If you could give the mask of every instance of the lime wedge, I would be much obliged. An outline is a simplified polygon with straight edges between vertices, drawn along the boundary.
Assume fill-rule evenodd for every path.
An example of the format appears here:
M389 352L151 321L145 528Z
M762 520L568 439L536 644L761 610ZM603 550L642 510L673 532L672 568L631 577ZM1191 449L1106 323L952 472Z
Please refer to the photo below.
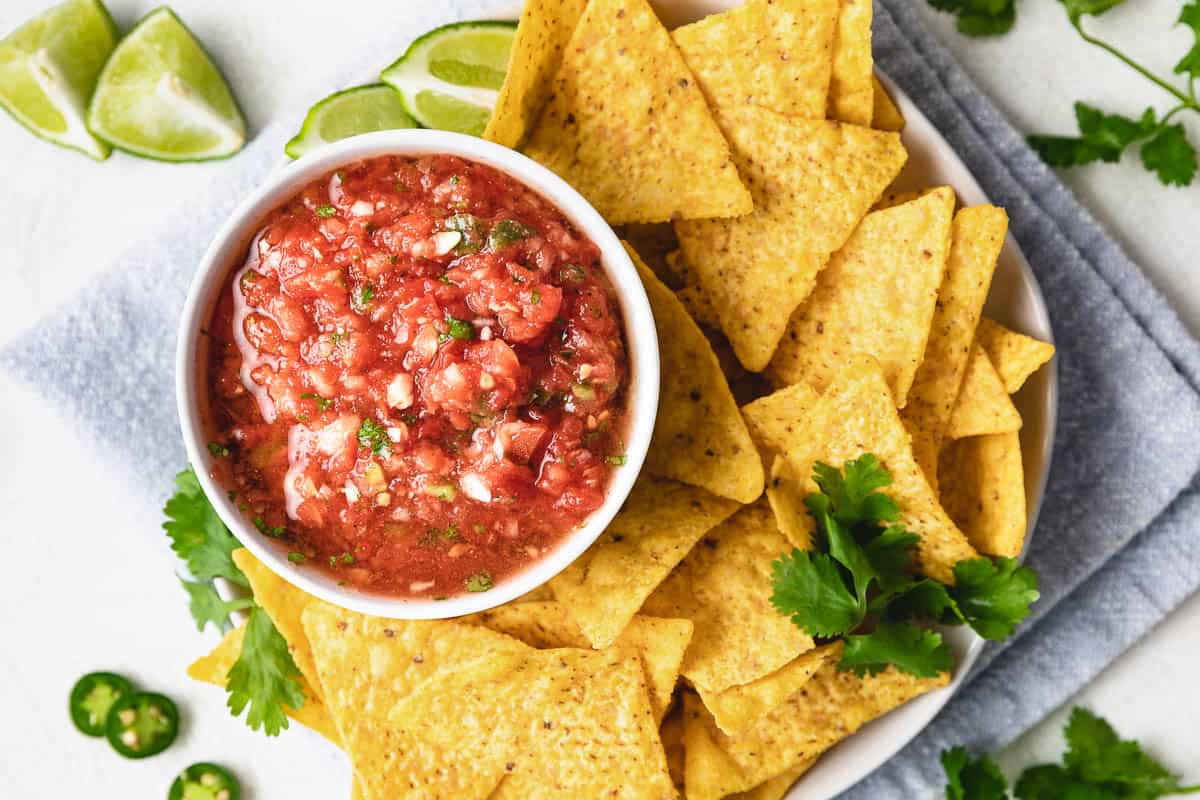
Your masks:
M228 157L242 148L246 138L245 123L226 82L204 50L175 14L165 7L147 14L120 42L102 71L86 117L91 131L118 148L139 156L168 161L197 161Z
M321 100L309 110L298 134L287 143L284 150L291 158L297 158L324 144L367 132L392 129L417 127L417 123L406 111L398 93L388 85L374 84L340 91Z
M413 42L403 56L382 72L381 79L401 93L406 110L421 124L428 127L480 135L486 127L506 73L517 24L508 22L461 22L437 28Z
M36 135L54 143L79 150L98 160L108 158L110 147L90 134L85 124L85 111L98 77L118 38L118 31L104 5L97 0L73 0L54 7L30 20L0 42L0 106Z

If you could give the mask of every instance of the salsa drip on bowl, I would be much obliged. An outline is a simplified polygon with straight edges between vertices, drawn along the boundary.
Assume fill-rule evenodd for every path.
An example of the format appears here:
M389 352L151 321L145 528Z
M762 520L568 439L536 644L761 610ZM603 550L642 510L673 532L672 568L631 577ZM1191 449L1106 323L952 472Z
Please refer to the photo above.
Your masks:
M603 503L613 471L623 464L628 362L618 302L601 265L599 250L544 198L503 172L454 156L417 157L384 156L353 164L312 182L263 221L242 264L234 267L215 307L208 332L207 401L214 474L261 533L284 540L292 562L318 564L352 586L391 595L432 598L484 590L542 558Z

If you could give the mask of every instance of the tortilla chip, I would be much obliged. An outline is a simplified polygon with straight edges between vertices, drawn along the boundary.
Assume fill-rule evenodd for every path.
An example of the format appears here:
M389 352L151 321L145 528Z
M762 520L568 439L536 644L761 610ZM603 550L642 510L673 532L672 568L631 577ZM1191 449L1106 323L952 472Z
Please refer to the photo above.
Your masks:
M639 271L651 305L658 333L661 363L661 386L657 419L646 463L648 470L654 474L679 480L744 503L751 502L762 494L764 481L762 467L749 434L714 353L702 331L688 315L679 299L657 279L632 248L625 246Z
M872 75L873 105L871 127L876 129L897 132L903 131L906 122L902 114L878 77Z
M537 602L555 599L553 593L548 583L543 583L534 589L510 601L510 604L516 604L530 602Z
M688 485L642 474L620 512L592 546L550 582L556 599L563 604L593 647L602 648L612 645L642 606L645 600L705 533L733 513L739 504Z
M891 191L884 194L874 205L871 210L876 211L888 209L914 201L937 189L923 188L917 190Z
M777 386L807 381L819 392L824 390L851 354L861 353L873 356L881 365L897 406L902 408L924 353L948 257L954 201L954 192L946 186L907 204L868 214L846 244L831 258L807 301L793 314L786 333L771 362L769 376Z
M764 467L769 467L778 453L788 452L804 424L808 410L820 399L818 394L808 383L800 382L753 401L742 408L742 414L751 436L763 459Z
M976 342L972 348L969 362L945 431L945 437L949 439L960 439L966 437L1017 431L1022 427L1021 417L1005 388L1001 379L984 349Z
M508 68L491 117L482 137L510 148L517 148L529 132L550 95L552 79L559 69L565 49L583 12L587 0L528 0L524 4L513 43Z
M562 177L584 195L611 224L667 221L683 218L738 216L752 211L752 198L738 175L726 143L690 70L646 0L590 0L565 52L548 101L524 148L524 152Z
M1018 432L970 437L949 443L941 453L940 468L946 478L941 489L941 502L975 548L984 554L1017 558L1023 549L1027 519L1023 464Z
M683 736L683 707L681 703L671 709L660 725L660 738L663 746L670 775L677 792L683 793L684 787L685 754Z
M1012 394L1020 389L1028 377L1053 357L1055 350L1053 345L1013 331L985 317L980 321L977 338L991 360L1002 380L1007 391Z
M678 251L678 241L671 223L648 223L646 224L631 224L620 226L617 232L619 237L633 247L645 263L665 285L672 289L677 289L685 285L673 272L673 266L668 262Z
M645 671L655 720L662 720L671 702L685 652L692 637L694 623L685 619L665 619L636 615L613 645L638 655ZM462 620L469 623L477 622L490 629L513 637L535 648L542 649L569 647L588 648L590 643L562 605L556 602L507 604Z
M994 206L976 206L961 210L954 217L951 248L945 277L939 290L929 338L901 417L913 438L914 455L931 485L936 489L938 453L967 368L973 340L1007 229L1007 214Z
M711 300L700 286L687 286L675 292L677 297L690 317L699 325L703 325L714 331L720 331L720 319Z
M710 718L700 699L691 693L685 693L683 697L684 720L683 725L685 797L689 800L719 800L733 794L754 787L747 780L738 766L714 741L706 721Z
M834 38L832 69L827 115L832 119L863 126L871 125L874 110L873 67L871 28L873 11L872 0L842 0Z
M351 787L350 800L370 800L363 789L362 789L357 777L354 777Z
M771 469L766 496L775 518L778 527L795 547L804 550L811 549L814 523L804 502L809 493L806 481L797 474L791 463L781 454L774 458Z
M695 718L684 719L687 725L705 727L713 746L740 769L743 778L751 787L762 783L815 758L871 720L915 697L949 682L949 672L934 678L922 679L898 672L893 666L874 676L857 677L853 673L839 671L834 663L827 663L795 694L744 732L734 736L721 733L706 710L701 709ZM689 731L685 727L685 740L690 744Z
M226 688L228 673L240 656L245 629L244 624L229 631L213 651L192 663L187 670L188 676L195 680ZM299 682L305 695L305 702L299 710L284 706L284 712L291 718L320 734L338 747L342 746L341 739L333 721L314 687L302 678Z
M701 699L720 729L726 733L735 734L747 729L756 721L783 703L802 688L821 667L841 657L842 641L820 646L803 653L791 662L770 674L744 685L734 686L720 692L710 693L698 688Z
M834 30L839 11L838 0L750 0L744 4L676 29L672 36L684 59L695 75L710 105L715 108L730 108L751 103L785 114L810 119L824 119L832 69Z
M285 581L260 561L248 549L240 548L231 554L235 563L247 577L256 602L265 611L287 643L299 671L318 696L323 696L321 686L314 663L312 649L301 622L302 613L311 603L323 603Z
M945 583L953 583L953 567L958 561L978 555L942 508L915 460L911 449L909 436L903 426L879 366L872 358L858 358L839 373L810 413L804 430L806 439L784 454L796 477L804 480L802 492L809 493L819 490L812 478L813 465L819 461L839 467L865 453L873 453L892 475L892 484L884 490L899 504L901 513L897 522L918 536L918 563L925 575Z
M907 157L898 135L825 121L800 120L752 106L719 112L718 118L732 145L734 157L754 196L754 213L729 220L692 220L675 223L685 261L693 268L720 319L722 329L742 364L750 371L761 371L768 363L794 309L810 294L823 263L847 240L863 216L897 174Z
M682 674L695 686L714 694L772 673L813 647L812 639L775 610L770 603L772 561L791 551L793 545L777 530L772 513L764 501L745 507L720 525L708 532L662 585L645 601L644 612L653 616L691 619L696 627L683 661Z
M782 800L795 782L812 767L817 759L810 759L796 766L748 791L736 793L730 796L728 800Z

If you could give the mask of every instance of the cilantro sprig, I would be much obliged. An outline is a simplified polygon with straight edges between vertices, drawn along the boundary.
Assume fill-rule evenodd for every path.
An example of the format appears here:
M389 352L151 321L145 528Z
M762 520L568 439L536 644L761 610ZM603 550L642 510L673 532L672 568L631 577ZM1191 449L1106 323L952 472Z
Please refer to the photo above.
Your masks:
M860 674L876 674L890 665L915 676L931 677L953 666L953 653L931 624L968 625L989 640L1004 640L1028 613L1030 604L1038 598L1036 573L1011 559L979 558L961 561L954 566L955 586L948 586L918 575L913 555L919 538L899 524L900 510L894 499L881 490L891 485L892 477L873 454L865 454L839 468L817 462L812 475L820 491L809 495L804 502L815 523L814 550L796 550L773 562L773 606L810 635L821 638L845 637L846 645L838 668Z
M1014 793L1017 800L1061 800L1065 798L1094 798L1098 800L1152 800L1171 795L1200 793L1200 785L1183 786L1178 777L1144 751L1136 741L1122 740L1106 720L1083 708L1074 708L1064 732L1068 747L1061 764L1042 764L1027 768L1016 782ZM995 762L987 756L974 758L961 746L942 752L941 762L947 775L946 797L950 800L1008 800L1008 782Z
M219 577L249 589L249 581L233 560L232 552L242 546L224 524L204 493L194 470L190 466L175 477L176 491L163 507L167 519L163 527L171 541L171 547L185 564L191 579L180 579L189 599L189 608L198 629L202 631L210 624L225 632L232 626L231 614L238 611L249 610L241 652L227 678L228 706L236 717L248 708L246 722L252 728L274 736L289 725L283 707L297 709L303 706L305 697L298 681L300 674L284 639L264 611L249 596L224 601L213 582Z

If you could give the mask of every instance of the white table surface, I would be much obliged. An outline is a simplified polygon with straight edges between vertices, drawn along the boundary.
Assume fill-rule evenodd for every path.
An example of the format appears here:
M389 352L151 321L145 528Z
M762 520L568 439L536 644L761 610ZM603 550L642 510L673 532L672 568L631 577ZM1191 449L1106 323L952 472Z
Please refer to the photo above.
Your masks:
M215 633L196 634L172 573L159 510L127 502L127 491L106 473L102 454L78 447L71 427L30 391L0 376L5 419L0 425L0 517L9 586L0 613L5 645L0 650L0 783L9 797L161 798L176 771L197 759L227 763L243 778L246 800L346 797L350 774L338 752L299 726L270 742L229 716L218 688L195 685L182 674L186 664L215 643ZM7 118L0 118L0 230L0 345L10 342L114 259L123 248L220 170L224 165L166 165L116 154L103 165L35 140ZM254 129L321 93L302 79L309 69L338 58L327 32L338 29L347 44L357 23L379 30L404 14L403 4L356 0L248 3L231 0L175 0L173 6L206 44L231 80ZM1073 132L1071 102L1081 98L1131 115L1166 98L1109 58L1075 40L1057 2L1020 3L1018 28L1008 37L980 43L954 34L950 17L927 13L976 79L1021 130ZM1194 598L1072 700L1093 707L1194 781L1200 779L1194 722L1200 715L1193 665L1200 656L1200 599ZM1165 292L1194 332L1200 332L1200 281L1195 263L1200 189L1164 189L1128 157L1121 165L1089 167L1064 174L1069 184ZM118 758L104 742L75 735L65 712L68 689L79 674L99 668L119 670L178 699L186 717L179 742L165 754L139 763ZM1144 0L1112 14L1095 28L1125 43L1165 73L1189 44L1185 31L1170 28L1180 6L1179 0ZM1007 770L1059 756L1062 711L1001 754ZM46 0L6 0L0 7L0 35L46 6ZM123 28L154 6L147 0L110 0L109 5ZM1187 120L1194 141L1200 142L1200 124Z

